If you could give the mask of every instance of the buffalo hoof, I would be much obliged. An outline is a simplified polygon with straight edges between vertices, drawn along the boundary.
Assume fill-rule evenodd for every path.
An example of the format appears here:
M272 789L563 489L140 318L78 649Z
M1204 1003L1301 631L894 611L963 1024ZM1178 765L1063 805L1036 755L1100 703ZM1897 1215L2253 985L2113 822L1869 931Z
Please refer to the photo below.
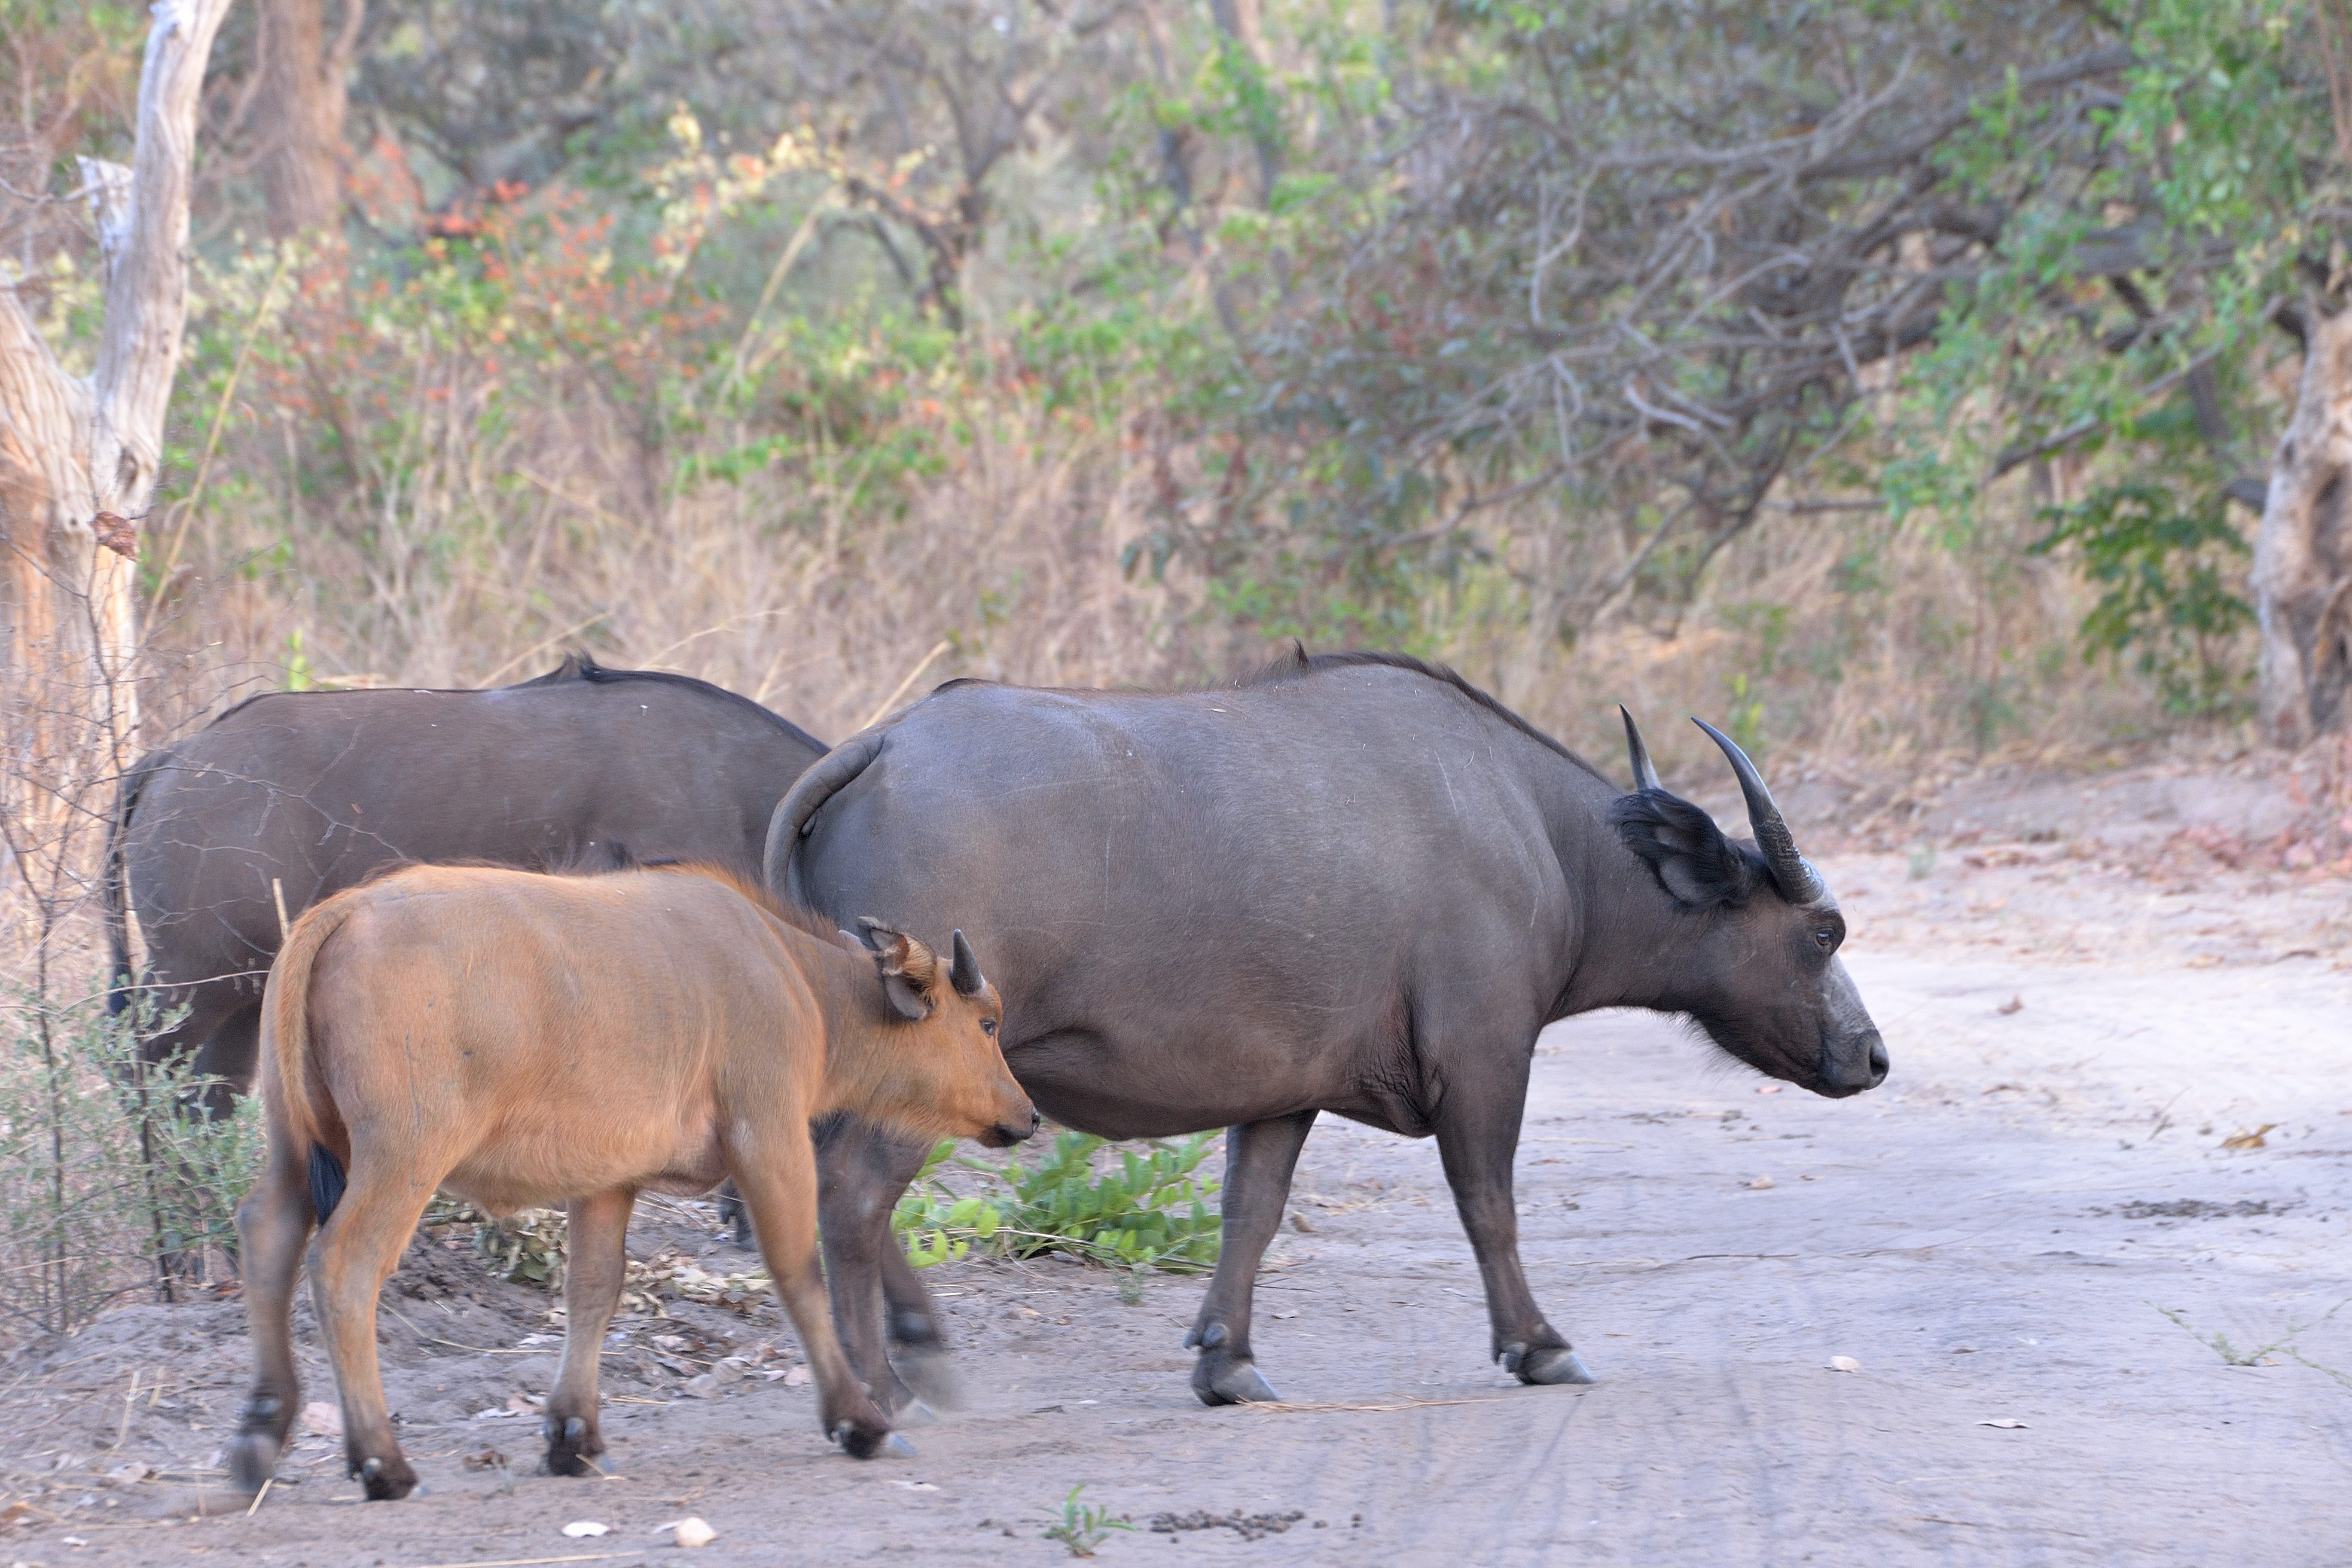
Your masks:
M931 1410L952 1410L961 1408L963 1403L951 1356L938 1349L902 1346L892 1361L893 1370L909 1395L899 1402L904 1408L928 1407Z
M574 1415L563 1421L560 1427L552 1417L543 1420L542 1430L547 1444L546 1467L549 1474L558 1476L584 1477L597 1472L589 1461L605 1447L584 1418Z
M248 1431L238 1434L230 1444L229 1467L233 1483L239 1491L249 1494L257 1492L273 1476L281 1447L280 1441L268 1431Z
M885 1426L844 1420L835 1426L832 1436L850 1457L860 1459L872 1459L886 1452L909 1458L914 1452L912 1446Z
M1278 1403L1279 1397L1251 1362L1233 1362L1217 1368L1209 1357L1203 1357L1193 1372L1193 1390L1203 1404L1212 1406L1249 1403Z
M395 1500L406 1497L416 1489L417 1476L404 1458L395 1455L388 1459L380 1456L368 1458L357 1467L357 1473L369 1500Z
M1538 1348L1520 1355L1513 1371L1524 1384L1541 1385L1591 1384L1598 1381L1571 1348L1559 1346Z

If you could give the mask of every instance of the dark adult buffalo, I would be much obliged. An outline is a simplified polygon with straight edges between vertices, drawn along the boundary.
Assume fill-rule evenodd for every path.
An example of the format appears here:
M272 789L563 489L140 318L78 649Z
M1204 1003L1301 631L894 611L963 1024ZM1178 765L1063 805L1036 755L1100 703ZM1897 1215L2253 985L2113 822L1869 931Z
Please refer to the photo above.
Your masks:
M1712 729L1742 784L1756 843L1733 842L1704 811L1660 788L1628 715L1637 787L1630 794L1452 672L1387 654L1301 658L1231 689L1170 695L1024 689L960 681L834 750L780 802L766 849L770 885L825 912L964 928L987 953L1005 1000L1004 1055L1036 1104L1065 1124L1118 1139L1229 1127L1221 1258L1187 1343L1201 1347L1192 1386L1207 1404L1273 1398L1250 1351L1252 1280L1284 1210L1294 1162L1320 1111L1409 1135L1433 1135L1486 1287L1494 1355L1528 1384L1587 1383L1591 1374L1532 1300L1517 1256L1512 1171L1536 1035L1549 1022L1596 1008L1632 1005L1690 1016L1725 1050L1765 1073L1834 1098L1875 1087L1888 1071L1883 1042L1837 955L1845 923L1747 757ZM888 1388L877 1275L902 1344L937 1346L928 1302L887 1228L891 1204L925 1152L842 1127L831 1131L824 1224L840 1331L869 1386Z
M117 806L106 890L114 977L129 973L125 908L135 914L146 950L142 982L161 1013L185 1006L186 1016L146 1043L150 1060L193 1048L193 1066L246 1092L253 1082L261 990L284 928L315 902L362 880L388 862L473 860L534 868L607 860L622 847L635 857L713 862L757 877L764 833L778 796L825 747L758 703L703 681L663 672L607 669L574 655L546 676L488 690L376 690L268 694L239 704L200 731L146 755L130 772ZM119 986L111 1002L120 1012L132 993Z

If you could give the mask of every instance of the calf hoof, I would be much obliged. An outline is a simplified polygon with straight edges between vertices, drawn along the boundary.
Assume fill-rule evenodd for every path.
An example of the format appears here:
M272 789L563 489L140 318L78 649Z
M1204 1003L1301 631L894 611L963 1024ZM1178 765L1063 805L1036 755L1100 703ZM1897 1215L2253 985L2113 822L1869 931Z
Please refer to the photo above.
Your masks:
M605 1450L599 1433L582 1416L571 1416L559 1426L552 1416L542 1422L542 1432L547 1442L546 1467L550 1475L581 1477L597 1473L589 1459Z
M832 1436L850 1457L860 1459L872 1459L888 1448L892 1451L912 1455L912 1446L890 1431L887 1426L862 1420L843 1420L833 1428Z
M274 1476L275 1468L281 1450L280 1441L268 1431L247 1431L236 1435L229 1447L229 1467L234 1486L242 1493L255 1493Z
M1203 1404L1212 1406L1247 1403L1276 1403L1280 1398L1250 1361L1222 1362L1206 1354L1196 1364L1192 1378L1193 1390Z
M368 1458L356 1468L356 1474L361 1480L367 1499L371 1500L396 1500L407 1496L416 1489L416 1474L403 1457L395 1455L388 1459L380 1456Z
M1538 1347L1518 1355L1509 1368L1524 1384L1541 1385L1577 1385L1596 1384L1597 1380L1572 1349L1562 1346Z

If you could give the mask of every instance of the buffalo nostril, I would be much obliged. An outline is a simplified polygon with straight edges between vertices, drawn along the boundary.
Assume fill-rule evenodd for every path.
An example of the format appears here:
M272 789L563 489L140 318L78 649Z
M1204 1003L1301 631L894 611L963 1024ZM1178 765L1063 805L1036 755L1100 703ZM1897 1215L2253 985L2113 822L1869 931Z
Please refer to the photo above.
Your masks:
M1871 1072L1873 1088L1885 1080L1890 1069L1889 1057L1883 1041L1874 1041L1869 1052L1868 1060Z

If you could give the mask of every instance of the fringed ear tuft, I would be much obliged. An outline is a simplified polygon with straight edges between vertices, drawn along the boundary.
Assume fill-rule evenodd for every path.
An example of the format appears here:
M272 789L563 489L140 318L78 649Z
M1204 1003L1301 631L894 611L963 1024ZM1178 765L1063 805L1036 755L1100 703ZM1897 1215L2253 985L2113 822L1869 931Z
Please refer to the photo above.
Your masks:
M1615 799L1609 810L1609 819L1628 848L1651 867L1664 889L1685 909L1702 910L1742 905L1769 875L1759 856L1729 839L1704 809L1659 789L1648 789Z
M899 1016L911 1022L920 1022L935 1011L940 967L936 954L918 940L869 916L860 919L864 942L875 959L887 1000Z

